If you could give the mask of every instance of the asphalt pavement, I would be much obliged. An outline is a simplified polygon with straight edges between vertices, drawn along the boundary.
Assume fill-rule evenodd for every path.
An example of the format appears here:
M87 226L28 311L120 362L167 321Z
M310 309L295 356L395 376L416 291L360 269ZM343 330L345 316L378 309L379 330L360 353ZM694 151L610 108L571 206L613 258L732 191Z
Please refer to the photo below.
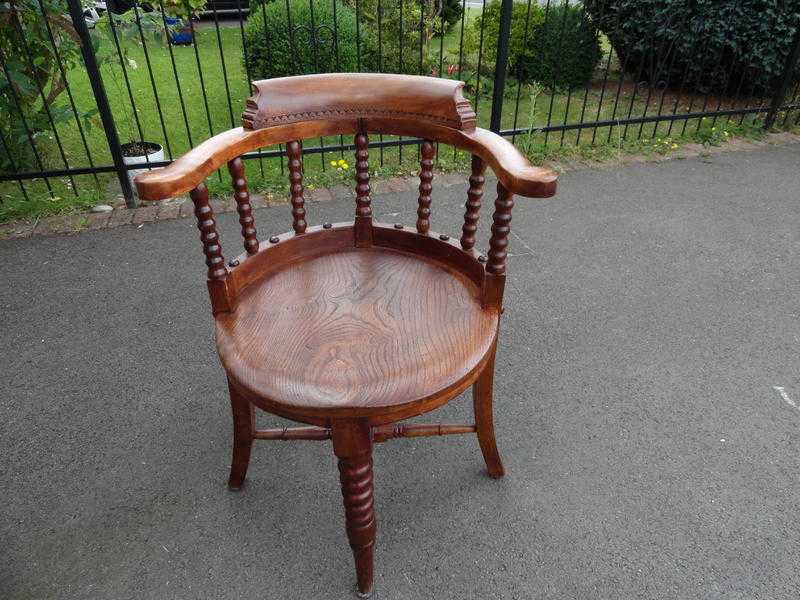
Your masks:
M566 173L553 200L518 199L514 214L507 296L496 375L496 428L508 475L498 482L487 477L473 436L391 441L375 449L377 529L375 599L787 599L800 597L800 407L800 144L691 159ZM261 442L254 449L247 486L241 494L226 491L231 427L224 376L215 355L198 233L191 219L92 232L0 242L0 323L3 357L0 367L0 599L340 599L353 597L354 571L345 532L335 462L328 442ZM457 235L466 187L434 187L432 229ZM373 199L378 219L414 223L414 198L386 193ZM354 212L351 200L309 204L310 222L345 219ZM289 229L288 206L256 211L261 237ZM471 404L465 396L428 417L428 421L469 421ZM235 214L221 216L222 249L240 247ZM263 425L283 422L265 414Z

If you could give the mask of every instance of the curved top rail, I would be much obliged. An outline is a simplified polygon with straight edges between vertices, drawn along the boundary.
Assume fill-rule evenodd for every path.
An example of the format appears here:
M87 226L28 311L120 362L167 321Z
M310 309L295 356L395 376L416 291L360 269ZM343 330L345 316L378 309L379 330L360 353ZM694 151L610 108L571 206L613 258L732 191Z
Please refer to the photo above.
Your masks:
M253 82L254 95L248 99L242 117L244 130L252 130L298 122L360 118L414 119L420 122L467 131L475 130L477 116L463 94L464 83L460 81L419 76L365 73L330 73L278 78Z

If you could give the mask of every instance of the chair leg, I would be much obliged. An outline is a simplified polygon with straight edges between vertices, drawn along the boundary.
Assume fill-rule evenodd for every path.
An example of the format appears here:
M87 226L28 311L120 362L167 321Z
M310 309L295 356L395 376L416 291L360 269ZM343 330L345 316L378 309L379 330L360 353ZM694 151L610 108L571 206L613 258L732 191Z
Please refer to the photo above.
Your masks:
M366 422L357 420L346 420L332 423L333 448L337 458L346 519L346 530L355 561L359 597L369 597L373 587L373 555L376 533L376 523L373 498L373 473L371 427Z
M233 387L229 385L230 396L233 419L233 439L232 460L228 484L230 490L240 490L245 479L249 463L255 428L255 413L254 406L235 391Z
M492 351L492 355L480 376L473 385L473 399L476 429L479 443L490 477L499 478L504 475L504 470L496 443L493 420L493 386L494 368L496 347Z

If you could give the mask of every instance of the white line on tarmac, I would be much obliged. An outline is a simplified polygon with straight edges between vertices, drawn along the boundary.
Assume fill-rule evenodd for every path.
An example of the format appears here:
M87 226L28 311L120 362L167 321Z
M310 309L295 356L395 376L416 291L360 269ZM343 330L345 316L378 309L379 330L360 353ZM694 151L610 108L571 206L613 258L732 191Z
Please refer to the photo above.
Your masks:
M783 400L789 405L794 408L800 410L800 408L795 402L786 392L784 387L780 386L772 386L774 390L778 392Z

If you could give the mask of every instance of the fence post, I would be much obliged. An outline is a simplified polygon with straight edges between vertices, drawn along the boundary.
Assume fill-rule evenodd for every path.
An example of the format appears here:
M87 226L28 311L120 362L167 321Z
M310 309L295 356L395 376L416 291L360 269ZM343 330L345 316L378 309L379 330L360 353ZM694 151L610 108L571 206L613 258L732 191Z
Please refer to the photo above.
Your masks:
M796 30L792 48L789 53L782 77L774 95L764 123L764 129L768 130L773 126L779 110L782 105L791 82L792 77L800 55L800 22L796 25Z
M80 0L67 0L73 25L80 38L81 52L106 136L110 151L125 201L127 208L135 208L137 203L123 158L119 139L108 99L93 49L89 32L83 14L83 10Z
M513 4L513 0L502 0L500 12L500 18L497 53L495 67L490 129L497 134L500 130L508 57L508 52Z

